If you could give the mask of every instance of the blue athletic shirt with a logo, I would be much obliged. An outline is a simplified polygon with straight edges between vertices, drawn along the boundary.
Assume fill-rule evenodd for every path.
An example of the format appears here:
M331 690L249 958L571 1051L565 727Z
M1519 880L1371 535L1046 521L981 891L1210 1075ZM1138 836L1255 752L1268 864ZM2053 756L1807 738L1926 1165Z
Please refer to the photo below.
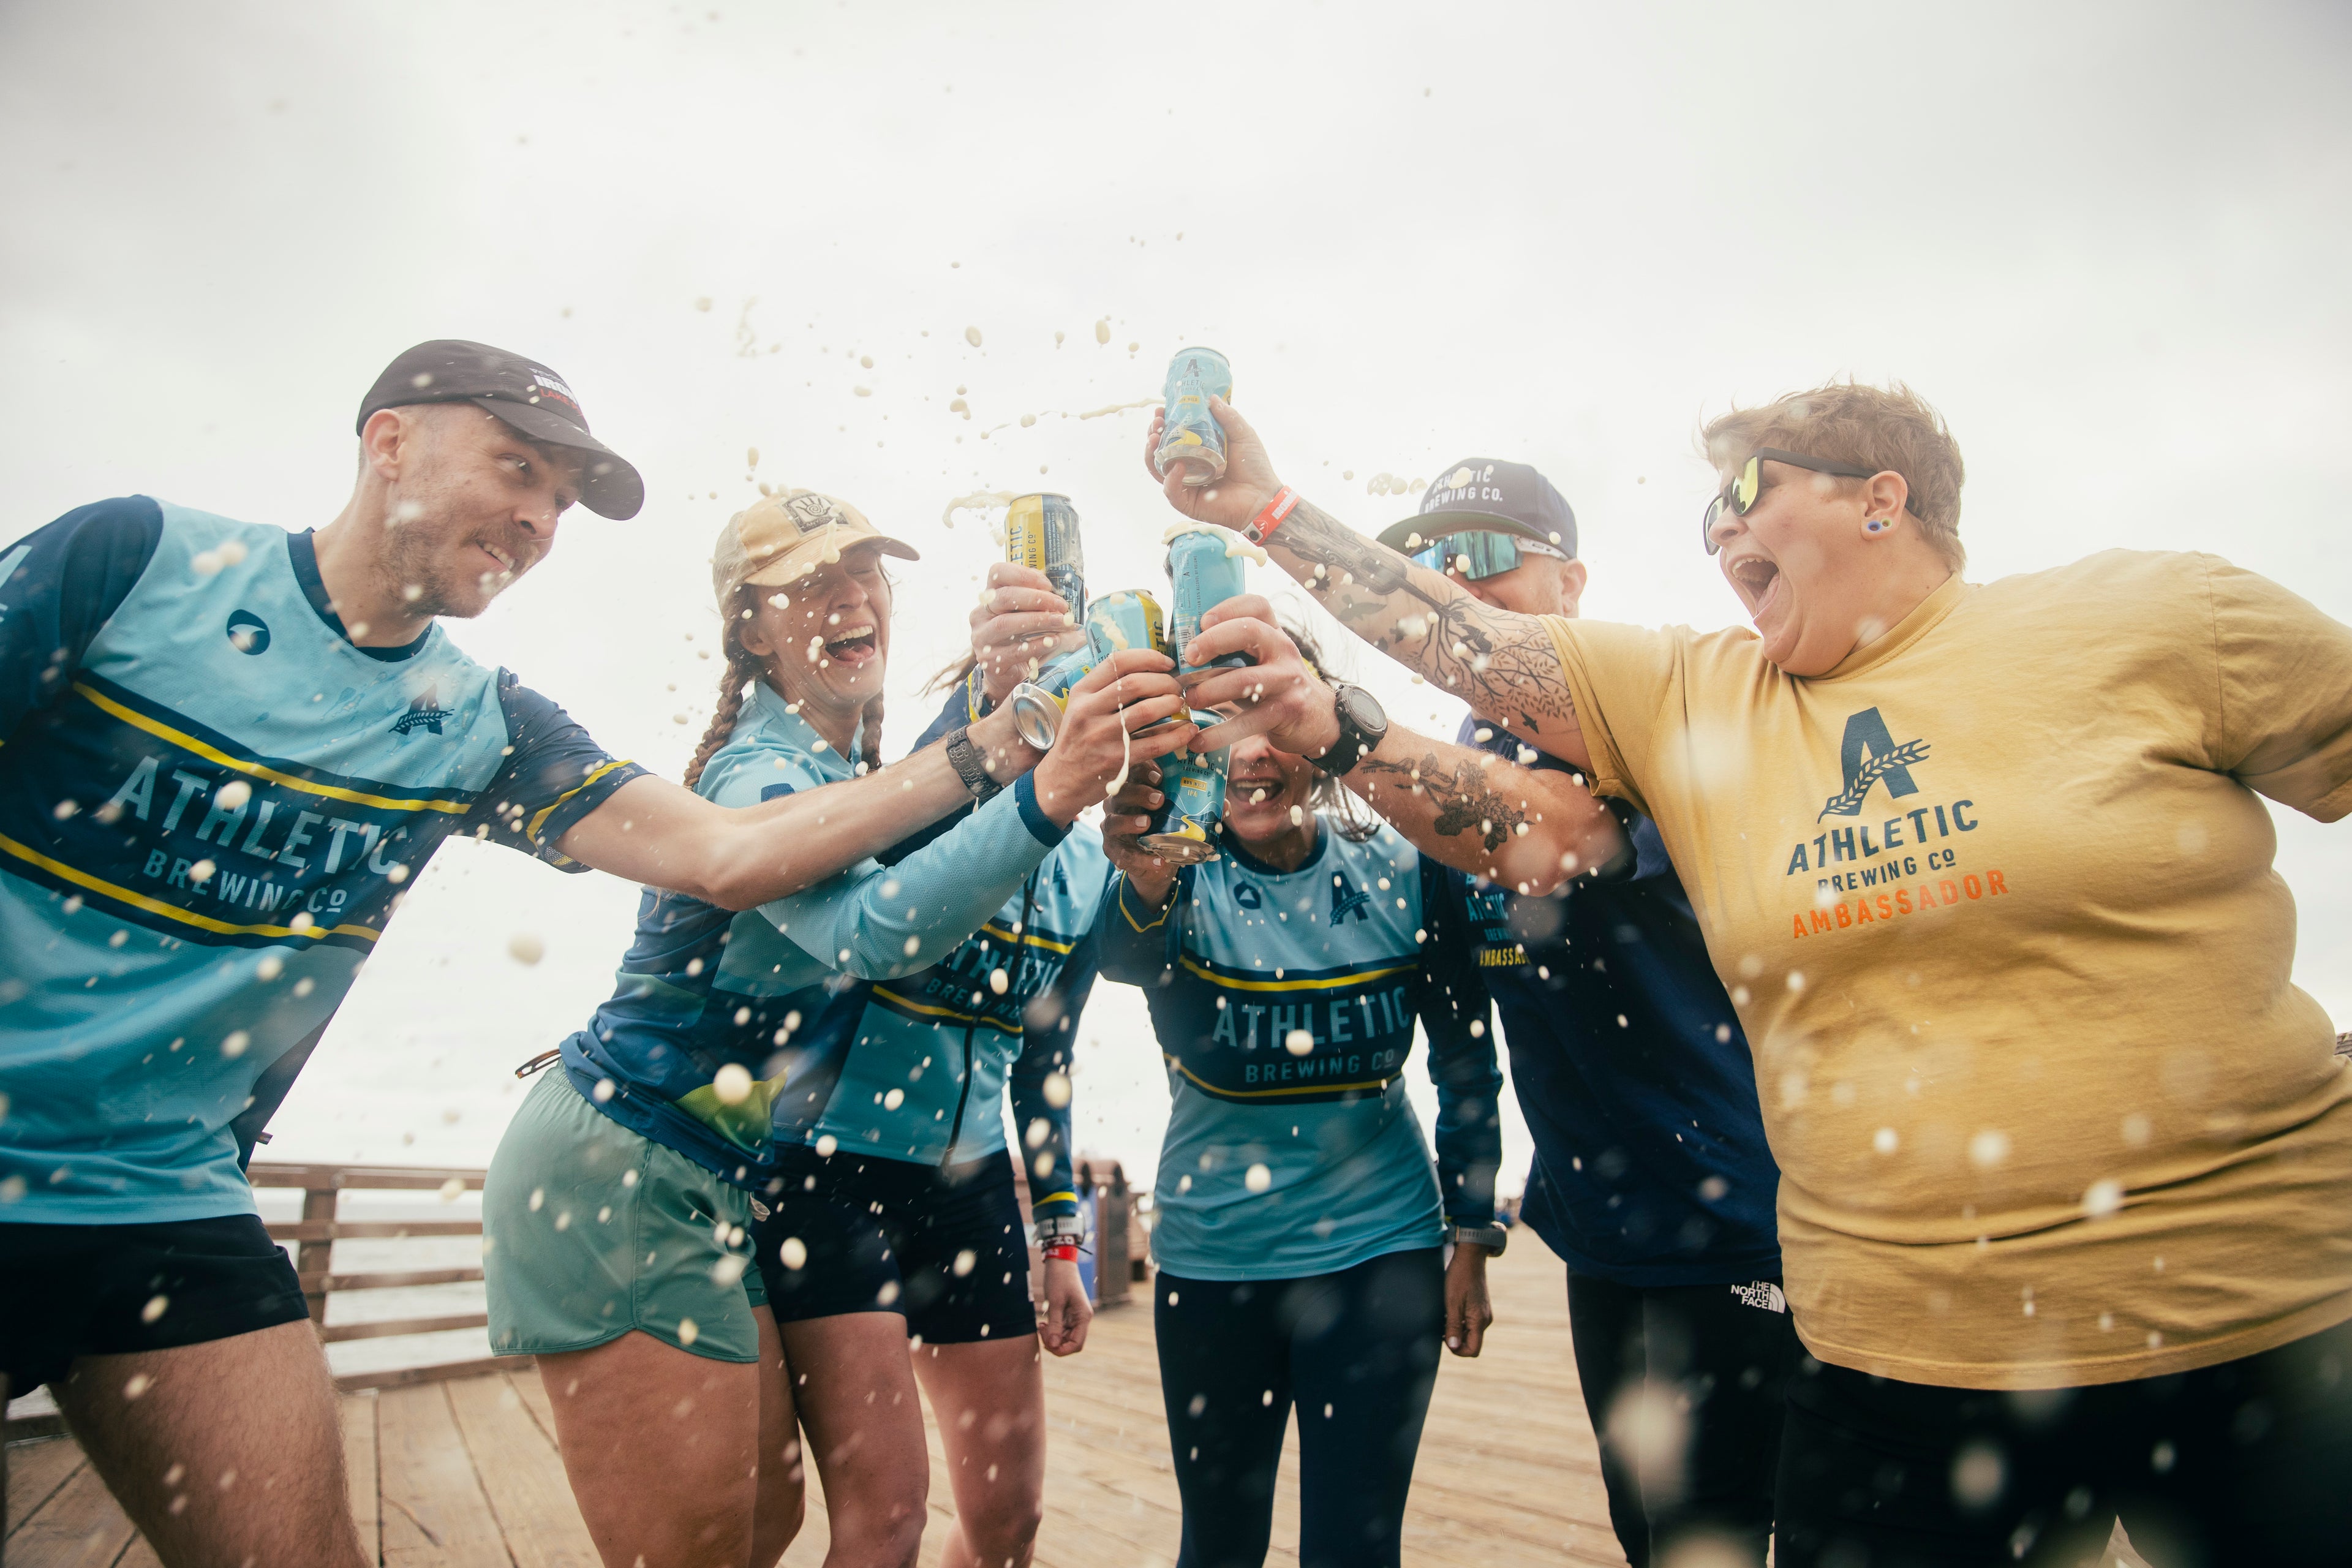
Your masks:
M1575 1270L1633 1287L1747 1283L1780 1275L1775 1205L1780 1173L1765 1141L1748 1044L1705 946L1700 927L1654 823L1619 802L1611 802L1629 837L1632 854L1545 897L1522 896L1449 871L1474 939L1479 970L1503 1019L1513 1081L1536 1147L1521 1216ZM1458 740L1549 771L1572 771L1496 729L1481 742L1476 720L1465 720Z
M156 1223L255 1211L239 1161L257 1097L265 1114L331 1018L412 879L452 833L499 842L572 870L555 841L641 769L610 758L551 701L467 658L437 626L397 649L352 645L320 580L312 538L135 497L81 507L0 552L0 1222Z
M1121 876L1104 920L1104 973L1144 987L1168 1072L1172 1104L1155 1184L1152 1249L1162 1267L1178 1277L1221 1280L1298 1278L1338 1272L1383 1254L1441 1245L1446 1221L1477 1226L1492 1223L1500 1089L1486 997L1461 932L1446 929L1443 871L1384 826L1366 842L1350 842L1323 816L1309 859L1287 874L1257 861L1227 835L1219 858L1184 868L1168 910L1149 909ZM1426 1032L1438 1103L1435 1174L1402 1079L1418 1020Z
M1029 775L892 864L870 858L803 891L750 910L731 912L683 895L648 890L613 996L562 1047L563 1066L579 1089L614 1119L756 1194L778 1183L777 1149L807 1143L936 1163L974 1159L1003 1149L999 1095L1010 1075L1020 1104L1044 1105L1047 1068L1024 1055L1014 983L1044 1014L1056 1008L1057 985L1091 983L1091 964L1066 965L1076 947L1031 949L999 998L986 976L1006 951L1026 898L1037 900L1039 930L1068 933L1076 910L1100 898L1099 839L1076 842L1040 810ZM713 803L736 807L850 779L855 768L764 681L754 682L729 742L709 759L695 787ZM1045 1192L1069 1193L1066 1111L1046 1116L1056 1162ZM1067 1030L1046 1029L1040 1046L1066 1050Z

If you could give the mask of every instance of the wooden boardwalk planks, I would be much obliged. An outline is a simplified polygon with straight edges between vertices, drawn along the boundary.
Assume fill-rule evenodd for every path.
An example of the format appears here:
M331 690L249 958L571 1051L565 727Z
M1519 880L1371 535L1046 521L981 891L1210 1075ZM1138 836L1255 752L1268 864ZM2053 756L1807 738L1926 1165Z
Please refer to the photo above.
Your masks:
M378 1461L383 1508L382 1561L386 1568L510 1568L510 1560L476 1468L459 1435L445 1384L427 1384L378 1394Z

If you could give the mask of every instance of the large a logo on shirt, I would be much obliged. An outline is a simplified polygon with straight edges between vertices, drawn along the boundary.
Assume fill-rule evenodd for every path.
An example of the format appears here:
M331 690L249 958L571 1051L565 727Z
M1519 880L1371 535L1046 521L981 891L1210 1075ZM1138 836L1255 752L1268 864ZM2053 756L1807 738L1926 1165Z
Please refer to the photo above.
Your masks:
M425 728L435 736L444 735L444 721L453 719L457 715L438 706L437 686L431 687L412 702L408 710L396 720L392 727L394 731L405 736L420 726Z
M1366 923L1369 918L1367 908L1370 900L1370 894L1353 889L1343 875L1335 873L1331 878L1332 885L1329 923L1335 929L1352 915L1359 923Z
M1897 744L1876 707L1853 713L1847 721L1841 752L1843 789L1826 802L1816 821L1832 815L1859 816L1873 788L1883 780L1891 797L1900 798L1919 793L1908 769L1926 759L1929 745L1918 738Z
M1847 719L1839 756L1843 787L1826 801L1815 818L1862 818L1880 784L1885 786L1885 817L1837 826L1790 846L1784 878L1812 873L1811 897L1804 908L1791 911L1793 939L1829 934L2009 893L2006 870L1982 865L1980 851L1964 855L1963 843L1983 825L1976 801L1969 797L1927 799L1915 773L1931 749L1924 738L1897 742L1878 707L1855 711Z

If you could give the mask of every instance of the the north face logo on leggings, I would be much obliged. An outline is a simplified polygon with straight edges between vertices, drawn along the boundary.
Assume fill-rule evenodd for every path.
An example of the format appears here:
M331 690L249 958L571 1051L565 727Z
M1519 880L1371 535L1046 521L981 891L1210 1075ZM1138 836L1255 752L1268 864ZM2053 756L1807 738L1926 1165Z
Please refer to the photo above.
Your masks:
M1780 1285L1771 1281L1757 1281L1747 1284L1736 1284L1729 1287L1730 1291L1748 1307L1778 1313L1786 1313L1788 1309L1785 1295Z

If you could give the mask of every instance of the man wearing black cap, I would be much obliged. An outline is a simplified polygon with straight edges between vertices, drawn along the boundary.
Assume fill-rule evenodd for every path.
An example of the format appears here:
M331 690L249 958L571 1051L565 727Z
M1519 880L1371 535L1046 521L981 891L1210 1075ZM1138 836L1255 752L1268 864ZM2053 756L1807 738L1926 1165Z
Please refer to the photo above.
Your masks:
M1770 1531L1783 1385L1800 1351L1782 1291L1774 1207L1779 1173L1765 1142L1748 1043L1654 824L1622 802L1611 801L1626 845L1616 859L1540 894L1454 873L1465 922L1479 942L1479 965L1503 1020L1515 1086L1537 1147L1521 1214L1567 1265L1572 1342L1585 1401L1601 1444L1612 1522L1633 1568L1643 1568L1705 1533L1762 1563ZM1576 616L1586 579L1572 510L1531 466L1472 458L1453 466L1425 493L1419 514L1383 531L1379 542L1451 576L1479 601L1520 614ZM1563 780L1575 776L1564 763L1520 745L1492 715L1470 714L1456 739Z
M317 1305L259 1221L241 1164L418 870L450 834L498 841L571 871L593 867L738 910L794 892L957 805L982 769L1003 783L1034 760L1004 720L871 778L731 813L607 754L555 704L457 649L434 617L473 616L545 556L572 502L625 520L643 504L638 472L593 436L570 388L545 365L478 343L444 341L412 348L381 376L360 410L360 470L351 500L325 529L292 534L137 496L83 506L0 552L0 1398L48 1383L94 1464L162 1558L174 1563L357 1563L331 1383L310 1322ZM799 818L812 805L830 821L814 840Z

